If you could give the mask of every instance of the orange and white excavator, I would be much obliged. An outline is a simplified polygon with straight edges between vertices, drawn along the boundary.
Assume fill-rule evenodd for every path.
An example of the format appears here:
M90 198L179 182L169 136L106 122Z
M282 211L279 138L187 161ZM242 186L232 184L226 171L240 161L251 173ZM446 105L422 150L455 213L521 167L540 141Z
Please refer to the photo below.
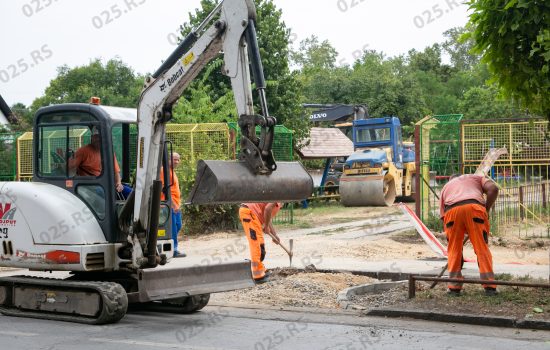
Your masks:
M163 235L169 222L169 205L161 201L162 184L159 177L162 166L167 177L167 148L165 144L165 124L172 118L172 107L184 90L209 62L223 52L225 62L221 72L230 78L236 102L241 132L241 150L238 161L200 161L194 186L188 201L195 204L288 201L305 199L312 193L312 178L298 162L275 162L271 149L276 119L269 115L265 93L265 84L255 29L256 11L252 0L223 0L202 24L187 36L156 72L146 80L137 109L109 107L93 103L55 105L39 109L34 120L33 182L0 182L0 266L26 268L35 271L69 271L68 278L47 279L30 276L0 277L0 312L6 315L42 318L94 324L117 323L125 314L129 303L164 302L179 306L182 312L193 312L205 306L211 293L253 286L249 261L244 259L203 265L174 264L171 258L173 250L172 241ZM102 139L97 145L100 153L100 175L81 174L70 168L75 152L91 136ZM113 175L120 161L121 178L129 180L132 157L135 161L136 176L131 193L127 199L118 199ZM134 123L138 126L137 154L130 154L130 129ZM255 114L250 78L251 68L262 114ZM122 135L123 147L116 147L113 135ZM257 125L261 130L260 138L255 135Z

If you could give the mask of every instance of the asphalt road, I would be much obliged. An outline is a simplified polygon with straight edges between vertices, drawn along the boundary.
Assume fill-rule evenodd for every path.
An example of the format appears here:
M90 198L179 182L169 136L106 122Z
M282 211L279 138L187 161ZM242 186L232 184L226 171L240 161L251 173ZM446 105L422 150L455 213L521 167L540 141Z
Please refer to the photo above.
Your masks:
M486 327L411 320L400 320L358 316L348 313L286 311L261 308L249 309L213 305L194 315L182 315L155 309L132 309L121 322L113 325L93 326L51 321L0 316L0 349L55 350L114 349L118 350L161 349L251 349L255 350L294 349L358 350L369 349L500 349L550 349L550 332Z

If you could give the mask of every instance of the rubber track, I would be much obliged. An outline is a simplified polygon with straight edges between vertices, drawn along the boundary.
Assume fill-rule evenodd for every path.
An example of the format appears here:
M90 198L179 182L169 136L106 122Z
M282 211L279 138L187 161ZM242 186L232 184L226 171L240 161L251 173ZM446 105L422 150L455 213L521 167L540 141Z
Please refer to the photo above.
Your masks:
M36 311L19 309L0 305L0 312L5 315L19 317L25 317L54 320L96 325L114 323L123 318L126 313L128 306L128 300L126 292L120 284L112 282L99 282L77 281L21 276L0 278L0 285L11 287L15 285L24 285L29 287L42 288L46 291L53 289L58 290L89 292L97 292L101 297L101 310L96 317L82 316L71 314L54 313L45 311Z
M205 307L208 303L210 298L210 294L200 294L202 295L197 295L180 298L163 300L161 303L174 306L180 308L180 312L185 313L192 313L200 310Z

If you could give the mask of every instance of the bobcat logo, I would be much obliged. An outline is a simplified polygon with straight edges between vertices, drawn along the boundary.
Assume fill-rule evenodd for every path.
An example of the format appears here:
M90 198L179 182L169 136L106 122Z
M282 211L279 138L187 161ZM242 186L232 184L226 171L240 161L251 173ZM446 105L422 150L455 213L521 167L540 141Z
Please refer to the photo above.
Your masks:
M12 203L0 203L0 224L14 226L16 222L16 220L14 220L14 216L16 212L17 208L16 207L12 207Z

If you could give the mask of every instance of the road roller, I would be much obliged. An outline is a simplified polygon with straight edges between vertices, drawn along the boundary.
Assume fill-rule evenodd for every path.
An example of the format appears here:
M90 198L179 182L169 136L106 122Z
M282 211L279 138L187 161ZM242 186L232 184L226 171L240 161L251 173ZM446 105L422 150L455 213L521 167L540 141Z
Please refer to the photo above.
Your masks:
M353 125L353 140L355 152L346 160L339 186L341 202L344 206L389 206L393 204L397 197L412 197L414 192L413 185L413 179L415 171L415 160L414 147L412 143L404 143L402 139L401 123L398 117L385 117L360 120L354 120Z

